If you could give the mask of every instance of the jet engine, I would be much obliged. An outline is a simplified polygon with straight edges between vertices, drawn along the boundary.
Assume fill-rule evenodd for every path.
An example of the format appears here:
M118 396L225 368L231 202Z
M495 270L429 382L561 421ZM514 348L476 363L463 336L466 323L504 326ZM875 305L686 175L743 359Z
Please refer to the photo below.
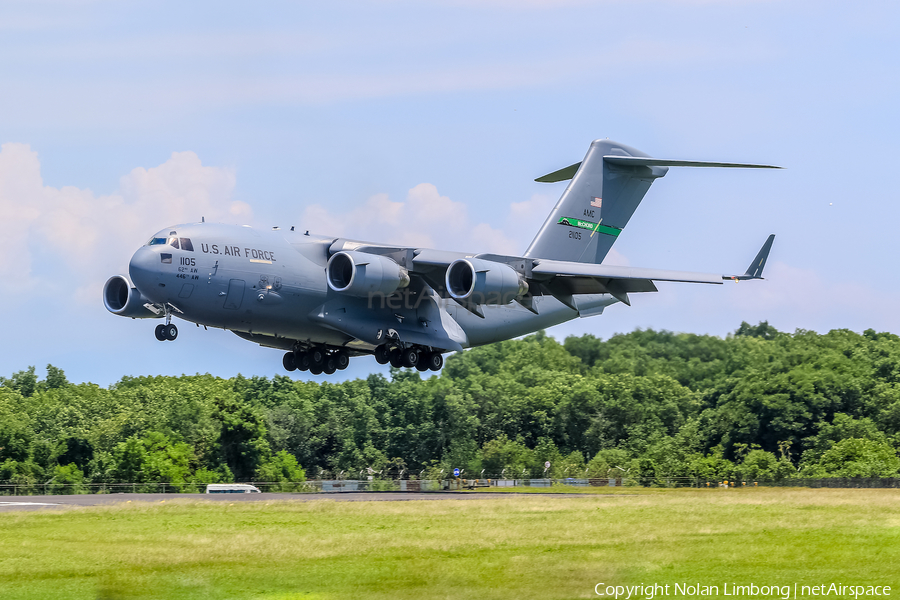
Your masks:
M126 276L116 275L107 280L103 289L103 299L105 307L111 312L120 316L135 318L156 318L163 316L149 309L144 305L149 303L134 286Z
M326 272L328 286L334 291L365 298L371 294L390 295L398 289L407 287L410 282L408 272L394 261L384 256L354 251L342 251L333 255L328 262Z
M445 279L447 289L451 297L458 300L465 300L478 304L489 304L504 305L527 293L528 285L520 274L506 264L472 258L454 260L447 269Z

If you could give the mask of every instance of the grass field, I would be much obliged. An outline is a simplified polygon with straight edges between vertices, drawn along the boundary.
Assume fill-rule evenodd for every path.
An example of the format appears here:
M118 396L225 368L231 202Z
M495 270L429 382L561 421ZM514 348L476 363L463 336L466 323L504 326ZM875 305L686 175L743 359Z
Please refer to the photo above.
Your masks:
M613 495L586 494L577 498L535 494L460 501L422 500L403 502L257 502L228 504L188 501L0 514L0 595L1 599L112 598L294 599L351 598L597 598L594 585L675 584L717 585L721 597L724 585L891 585L891 596L900 595L900 490L717 489L693 490L624 491Z

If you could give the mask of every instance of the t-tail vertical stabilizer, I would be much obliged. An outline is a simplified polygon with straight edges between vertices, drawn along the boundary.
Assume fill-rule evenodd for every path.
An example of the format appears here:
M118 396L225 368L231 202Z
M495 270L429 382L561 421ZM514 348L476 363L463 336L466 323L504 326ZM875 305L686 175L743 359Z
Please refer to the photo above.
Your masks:
M583 161L537 179L538 182L556 182L572 178L570 183L526 252L526 257L590 263L601 263L648 190L654 179L664 176L668 169L664 167L630 166L615 165L604 160L604 156L649 157L636 149L610 140L595 140L591 145Z
M572 180L526 252L525 257L600 264L635 211L655 179L665 176L669 166L769 168L780 168L767 165L663 159L653 158L631 147L609 140L594 140L583 161L536 179L539 183Z

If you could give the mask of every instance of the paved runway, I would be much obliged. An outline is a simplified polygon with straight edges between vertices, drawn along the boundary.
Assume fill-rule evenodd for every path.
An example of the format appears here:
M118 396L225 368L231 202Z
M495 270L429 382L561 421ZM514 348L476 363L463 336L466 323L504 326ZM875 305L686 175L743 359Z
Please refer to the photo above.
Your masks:
M106 505L128 502L148 502L157 503L183 499L218 502L301 501L315 501L319 500L342 501L405 501L428 500L462 500L492 498L501 498L511 494L519 496L536 494L508 492L502 493L480 492L336 492L334 493L265 493L243 494L164 494L160 493L61 495L31 496L0 496L0 512L67 508ZM593 494L553 493L553 497L597 497Z

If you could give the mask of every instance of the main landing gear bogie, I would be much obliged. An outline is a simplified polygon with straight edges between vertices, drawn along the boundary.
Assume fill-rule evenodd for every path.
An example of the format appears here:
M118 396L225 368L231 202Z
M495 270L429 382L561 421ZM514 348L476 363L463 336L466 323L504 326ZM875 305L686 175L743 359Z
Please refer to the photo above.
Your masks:
M315 376L324 373L329 375L347 368L350 363L350 356L345 349L334 349L323 346L315 346L307 347L299 346L294 350L286 352L283 358L283 366L288 371L308 371ZM441 352L427 347L415 345L405 346L384 344L375 348L374 357L379 364L390 364L396 368L414 368L421 372L428 371L439 371L443 366L443 358Z
M375 349L374 354L376 361L380 364L390 364L396 368L415 368L420 372L429 370L437 371L443 367L443 359L440 351L430 349L418 346L401 347L397 346L389 348L385 345L380 345Z
M309 372L314 375L325 374L332 374L339 370L346 369L350 363L350 357L344 349L332 350L319 346L309 348L300 348L286 353L283 358L283 366L288 371L300 370Z

